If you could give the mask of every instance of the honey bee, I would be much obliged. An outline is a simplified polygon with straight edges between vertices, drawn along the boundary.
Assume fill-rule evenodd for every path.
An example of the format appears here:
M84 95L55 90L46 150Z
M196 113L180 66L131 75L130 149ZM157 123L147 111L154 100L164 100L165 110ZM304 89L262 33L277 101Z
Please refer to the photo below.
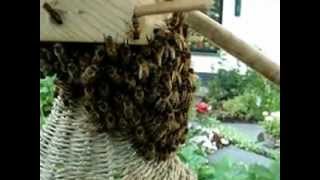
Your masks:
M59 43L57 43L53 46L54 50L54 53L58 60L60 64L60 67L62 72L66 72L65 62L67 62L67 58L65 56L65 51L63 45Z
M144 99L144 91L142 87L141 86L137 86L134 93L134 98L136 103L141 105L142 103L143 105Z
M95 82L97 78L98 71L99 69L97 65L90 65L90 67L89 65L81 75L81 83L84 85L89 85Z
M105 55L105 50L103 46L98 46L96 50L95 51L94 56L92 60L93 65L94 64L98 64L102 62Z
M93 100L95 91L96 90L92 87L87 87L89 86L85 87L83 91L84 91L84 99L87 100Z
M134 77L129 75L129 74L125 72L124 75L124 80L128 87L128 89L134 89L136 86L136 81Z
M139 63L139 68L138 79L144 81L149 77L150 72L148 63L144 62L140 64Z
M79 60L80 70L83 71L88 67L91 62L90 55L86 53L84 55L79 57Z
M156 148L154 144L150 143L148 144L144 147L145 151L144 156L146 160L151 160L155 158L156 154Z
M125 100L122 102L123 106L123 114L126 119L132 118L134 115L134 106L131 101L127 100L127 101Z
M183 24L183 27L182 34L185 39L189 38L188 37L188 32L189 26L187 24Z
M109 110L108 104L102 100L99 100L97 103L98 109L100 112L105 113Z
M117 52L117 45L113 40L112 36L105 36L104 34L105 46L105 51L107 54L109 58L112 62L115 62L117 58L118 53Z
M49 15L50 17L56 24L61 25L63 24L63 21L61 16L57 11L56 9L52 8L50 4L46 2L43 5L43 7Z
M165 85L163 86L167 89L165 90L171 91L172 89L172 75L171 77L170 73L167 72L163 74L160 79L160 82L164 84L161 85Z
M120 54L122 61L124 65L129 65L131 57L131 50L127 39L127 41L121 44L119 50L120 48Z
M132 34L133 36L133 40L137 40L140 39L140 30L141 32L139 25L139 21L138 17L134 14L132 18L132 24L133 30Z
M113 115L111 111L110 111L108 112L107 113L105 117L106 127L108 130L113 130L116 126L116 119Z
M102 83L98 88L98 92L100 97L107 98L108 97L110 93L110 89L107 83Z
M146 136L144 128L142 126L138 126L135 130L134 132L135 138L138 142L139 143L145 143L147 139L146 140Z
M78 67L73 63L69 63L67 67L68 73L70 78L69 81L70 83L74 81L78 78L80 73Z
M110 66L106 68L107 72L108 75L110 79L113 83L117 85L121 84L122 80L121 76L120 75L115 67L111 66Z
M159 97L158 101L155 104L155 109L161 112L165 112L164 111L173 109L173 107L170 102L169 98L170 96L164 98L163 97Z

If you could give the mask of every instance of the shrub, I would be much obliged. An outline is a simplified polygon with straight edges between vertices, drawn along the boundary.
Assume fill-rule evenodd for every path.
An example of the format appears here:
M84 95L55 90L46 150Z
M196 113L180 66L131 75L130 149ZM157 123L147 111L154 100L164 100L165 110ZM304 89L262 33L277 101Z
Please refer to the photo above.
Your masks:
M240 75L237 70L225 71L227 70L220 70L216 76L209 84L209 96L211 100L212 106L215 110L217 115L222 115L230 118L234 118L249 121L247 120L263 121L262 111L278 111L280 108L280 92L279 88L257 73L253 71L248 70L245 75Z
M45 77L44 79L40 79L40 124L41 126L45 124L46 119L49 114L50 113L54 97L54 82L55 76L51 77Z
M268 134L272 135L275 138L280 138L280 112L274 112L272 113L268 113L264 114L265 119L261 123L264 128Z

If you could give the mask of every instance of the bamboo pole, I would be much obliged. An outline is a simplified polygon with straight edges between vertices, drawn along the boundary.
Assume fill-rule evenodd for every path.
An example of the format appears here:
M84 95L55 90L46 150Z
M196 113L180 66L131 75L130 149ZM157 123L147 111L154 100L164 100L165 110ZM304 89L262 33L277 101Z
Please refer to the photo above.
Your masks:
M148 15L161 14L174 12L181 11L185 12L187 11L200 10L204 10L208 9L209 6L210 8L211 1L207 0L177 0L175 1L165 1L152 4L142 5L135 8L134 13L137 17L145 16Z
M191 28L200 33L204 36L213 41L216 45L220 47L246 64L250 67L257 71L276 84L280 86L280 66L275 63L270 59L266 56L254 48L244 41L240 39L230 32L223 27L218 23L203 13L199 11L193 11L187 14L186 21Z

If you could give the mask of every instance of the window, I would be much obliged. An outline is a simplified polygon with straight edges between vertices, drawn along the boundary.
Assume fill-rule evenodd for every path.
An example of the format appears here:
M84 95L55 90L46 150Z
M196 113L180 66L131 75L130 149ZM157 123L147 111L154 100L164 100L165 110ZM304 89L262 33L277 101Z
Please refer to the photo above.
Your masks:
M189 37L188 42L189 40L189 46L190 46L192 51L195 52L208 52L217 53L219 49L212 44L211 41L204 37L200 34L190 29L189 34L190 34ZM208 16L220 23L222 23L223 5L223 0L212 0L214 1L213 5L207 13Z

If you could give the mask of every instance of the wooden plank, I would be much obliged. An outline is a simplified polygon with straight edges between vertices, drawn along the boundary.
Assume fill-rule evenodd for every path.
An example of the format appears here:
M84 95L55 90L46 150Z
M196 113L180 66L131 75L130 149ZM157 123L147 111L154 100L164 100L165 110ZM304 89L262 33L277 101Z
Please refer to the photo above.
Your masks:
M140 39L135 41L130 39L131 20L136 5L153 4L159 0L56 0L50 1L40 0L40 41L74 42L103 42L103 34L110 35L118 42L123 42L128 39L131 44L146 44L146 35L150 36L154 27L164 25L164 19L169 16L167 14L150 16L139 18L141 30ZM52 7L57 10L62 17L63 21L63 25L58 25L54 23L42 6L46 1Z

